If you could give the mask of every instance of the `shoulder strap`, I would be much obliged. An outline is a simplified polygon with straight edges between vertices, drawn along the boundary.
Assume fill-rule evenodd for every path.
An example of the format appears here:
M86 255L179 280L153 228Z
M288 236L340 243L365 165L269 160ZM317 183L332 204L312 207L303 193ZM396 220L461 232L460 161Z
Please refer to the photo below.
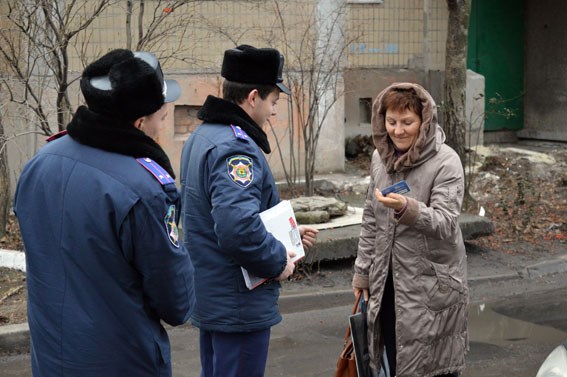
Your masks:
M46 140L48 143L57 139L58 139L63 136L67 135L67 130L62 130L64 131L61 131L48 137Z
M169 173L158 164L150 158L145 157L143 158L137 158L136 161L141 165L155 177L161 185L165 185L170 184L176 182Z
M353 315L357 313L359 306L359 305L361 298L363 295L362 291L361 291L357 294L356 298L355 303L353 307L351 315ZM347 326L347 330L345 336L345 345L350 339L350 333L351 331L350 326L351 325Z
M232 129L236 138L239 139L247 141L249 140L249 136L248 135L240 126L236 126L232 124L230 126Z

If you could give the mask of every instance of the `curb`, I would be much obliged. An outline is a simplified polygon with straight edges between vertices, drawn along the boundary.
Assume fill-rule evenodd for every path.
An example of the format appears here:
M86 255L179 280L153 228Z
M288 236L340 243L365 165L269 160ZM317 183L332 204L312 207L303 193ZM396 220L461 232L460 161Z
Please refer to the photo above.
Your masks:
M8 325L0 327L0 355L29 352L30 343L29 326L27 322L20 324Z
M551 274L559 273L563 273L567 272L567 256L561 256L551 261L546 261L537 263L527 267L526 266L525 273L529 278L533 278L540 277Z

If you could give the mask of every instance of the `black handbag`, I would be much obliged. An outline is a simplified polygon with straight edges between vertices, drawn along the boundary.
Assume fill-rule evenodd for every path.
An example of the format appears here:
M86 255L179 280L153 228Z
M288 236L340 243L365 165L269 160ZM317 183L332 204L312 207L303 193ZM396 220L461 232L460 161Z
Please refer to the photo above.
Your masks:
M367 317L366 304L365 300L359 300L358 311L350 316L349 317L349 321L351 333L351 337L356 364L357 373L358 377L371 377L372 375L370 369L370 357L368 343L367 328Z

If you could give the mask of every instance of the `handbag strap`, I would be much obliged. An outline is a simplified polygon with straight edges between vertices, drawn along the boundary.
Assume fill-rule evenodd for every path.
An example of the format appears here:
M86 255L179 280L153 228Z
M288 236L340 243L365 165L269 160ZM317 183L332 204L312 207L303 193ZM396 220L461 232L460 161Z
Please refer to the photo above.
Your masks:
M363 294L361 289L357 294L354 305L352 311L352 315L356 314L358 310L360 301ZM350 331L351 333L350 325L348 325L347 328L345 338L345 344L347 343L350 338Z

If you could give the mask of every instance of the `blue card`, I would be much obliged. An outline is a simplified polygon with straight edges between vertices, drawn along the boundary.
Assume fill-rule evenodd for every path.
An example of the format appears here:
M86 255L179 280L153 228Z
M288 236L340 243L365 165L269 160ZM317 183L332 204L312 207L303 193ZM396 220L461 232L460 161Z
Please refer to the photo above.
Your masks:
M381 190L381 192L383 196L387 196L389 193L393 193L402 194L409 192L410 190L405 180L403 180L398 182L393 185Z

